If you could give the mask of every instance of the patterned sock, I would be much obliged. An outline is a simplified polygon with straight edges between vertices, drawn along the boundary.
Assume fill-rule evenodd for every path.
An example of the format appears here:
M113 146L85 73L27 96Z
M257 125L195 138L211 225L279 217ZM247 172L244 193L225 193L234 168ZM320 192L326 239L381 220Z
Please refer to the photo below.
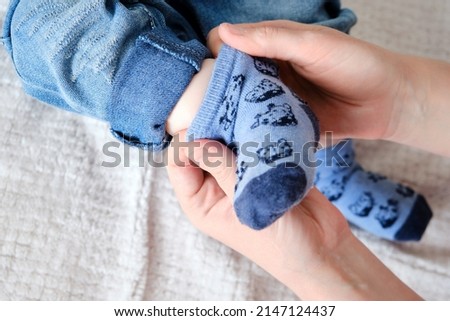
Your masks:
M188 131L189 140L204 138L219 140L232 147L237 154L238 180L235 191L234 207L241 222L254 229L262 229L271 224L291 207L300 201L313 184L315 173L312 163L314 159L319 134L317 121L307 105L287 88L279 79L277 66L270 60L251 57L232 48L224 45L216 61L213 75L205 98L200 109Z
M355 154L353 150L351 140L341 142L335 146L318 151L316 155L317 159L321 164L317 169L316 179L315 183L317 188L342 212L349 222L356 226L385 239L399 241L416 241L420 240L432 216L431 210L424 197L406 186L392 181L381 175L366 171L355 161Z

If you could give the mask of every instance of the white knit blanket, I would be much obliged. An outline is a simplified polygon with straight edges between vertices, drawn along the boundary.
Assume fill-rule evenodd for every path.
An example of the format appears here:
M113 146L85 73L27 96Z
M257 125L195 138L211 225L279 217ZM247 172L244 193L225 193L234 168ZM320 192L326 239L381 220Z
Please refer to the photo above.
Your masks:
M191 226L180 209L169 182L164 168L139 167L139 156L137 150L131 150L128 168L124 162L114 169L101 166L102 162L111 160L102 153L103 144L114 140L103 123L49 107L25 95L5 50L0 50L0 299L23 300L289 300L297 299L290 291L248 260L217 242L204 236ZM377 171L411 186L426 196L434 212L434 217L422 241L414 244L394 244L356 230L356 234L389 267L403 280L426 299L450 300L450 160L409 148L381 142L358 142L356 146L359 160L366 168ZM359 25L353 30L353 35L395 50L434 57L450 61L450 2L446 0L393 0L389 1L347 0L344 5L353 8L359 16ZM0 0L0 21L2 24L8 0Z

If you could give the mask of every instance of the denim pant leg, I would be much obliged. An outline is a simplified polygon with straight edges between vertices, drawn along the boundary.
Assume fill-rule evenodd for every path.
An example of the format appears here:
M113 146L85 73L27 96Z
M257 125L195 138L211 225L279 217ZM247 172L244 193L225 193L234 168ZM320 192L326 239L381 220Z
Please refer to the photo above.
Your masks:
M209 53L189 24L179 13L162 0L11 0L3 28L1 39L11 57L26 92L42 101L67 110L107 121L114 135L135 146L156 150L163 148L166 135L164 122L205 58Z
M264 1L256 0L205 0L201 1L195 0L168 0L169 3L175 7L194 24L198 23L198 29L200 29L204 36L213 28L223 22L238 23L259 22L257 21L284 19L304 23L319 24L334 28L348 33L350 29L356 22L356 17L351 10L341 8L340 0L268 0Z
M156 150L164 147L163 140L167 138L164 125L168 115L208 52L198 40L198 33L207 34L211 28L222 22L245 22L275 19L287 19L309 23L319 23L347 31L356 20L350 10L341 10L339 1L327 0L305 0L265 1L264 5L255 0L209 0L201 1L185 0L94 0L90 1L76 0L12 0L6 17L1 40L6 46L27 93L43 101L67 110L101 119L110 123L113 134L122 140L136 146ZM189 24L193 21L197 29L197 33ZM181 14L189 19L189 23Z

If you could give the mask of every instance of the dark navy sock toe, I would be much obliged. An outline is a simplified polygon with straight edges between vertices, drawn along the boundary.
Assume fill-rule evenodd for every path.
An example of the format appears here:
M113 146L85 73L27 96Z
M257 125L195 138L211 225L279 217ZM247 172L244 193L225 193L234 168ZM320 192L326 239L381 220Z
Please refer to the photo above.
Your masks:
M316 153L317 160L322 164L317 169L316 186L343 214L351 224L382 238L398 242L419 241L424 233L432 217L432 211L424 197L406 185L390 180L386 176L364 170L356 161L351 141L343 141L329 149L322 150Z
M249 226L254 229L260 230L268 226L281 216L293 205L303 197L307 184L307 179L304 170L299 166L293 163L283 163L254 178L247 184L242 192L235 201L234 205L239 218L242 223Z
M422 195L418 195L409 215L407 220L401 228L397 232L394 237L395 240L402 241L419 241L425 231L428 224L432 217L432 211L424 197Z

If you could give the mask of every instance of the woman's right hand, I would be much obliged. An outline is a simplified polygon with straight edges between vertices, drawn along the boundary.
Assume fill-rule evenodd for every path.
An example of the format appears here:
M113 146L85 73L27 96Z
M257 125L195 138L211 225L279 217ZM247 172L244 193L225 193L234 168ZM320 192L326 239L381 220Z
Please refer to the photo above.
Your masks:
M350 138L371 139L383 139L411 145L434 152L450 156L450 149L442 148L443 138L448 136L448 125L450 121L448 102L450 99L447 88L450 81L450 64L423 58L398 54L349 36L333 29L315 25L308 25L287 21L271 21L259 23L234 25L223 24L209 34L208 45L216 55L223 42L250 55L271 58L279 61L282 80L310 104L320 121L322 134L331 130L334 139Z
M203 140L186 143L185 130L175 136L168 150L168 173L180 204L187 216L198 229L249 258L295 292L302 300L420 300L419 296L403 283L372 254L351 232L347 223L341 213L316 189L312 189L301 202L286 212L283 216L268 227L259 231L253 230L239 222L233 207L234 188L236 180L236 170L233 152L219 142Z

